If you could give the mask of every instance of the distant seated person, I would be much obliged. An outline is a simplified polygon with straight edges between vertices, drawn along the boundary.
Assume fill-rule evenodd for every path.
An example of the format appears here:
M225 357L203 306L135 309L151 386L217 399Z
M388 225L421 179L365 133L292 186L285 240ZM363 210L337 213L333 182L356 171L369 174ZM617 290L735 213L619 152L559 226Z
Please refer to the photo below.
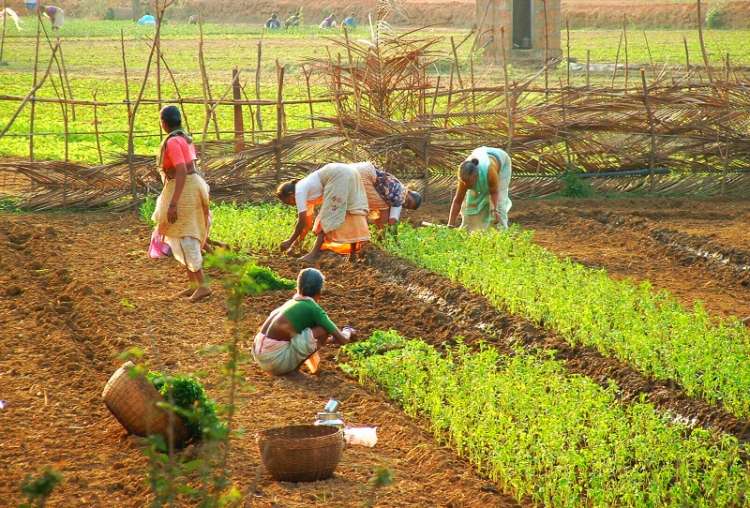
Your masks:
M299 27L301 22L301 16L300 11L293 13L285 20L285 27L286 29Z
M354 12L350 14L350 15L343 20L342 25L346 28L350 30L352 30L356 28L357 27L357 23Z
M276 30L281 28L281 23L279 19L278 20L278 15L277 13L273 13L270 18L266 21L265 26L266 29L272 30Z
M356 331L349 327L339 330L319 304L322 294L325 278L319 270L312 268L306 268L299 273L297 281L297 292L294 297L272 312L263 324L255 337L253 347L253 357L263 371L279 376L291 373L299 369L304 365L315 375L319 370L320 358L318 352L329 343L344 345L356 337Z
M37 1L35 0L25 0L24 4L29 13L33 13L36 11L37 7Z
M50 20L52 24L52 30L56 31L63 27L64 21L64 11L59 7L50 5L42 6L42 11Z
M147 11L146 10L146 14L141 17L137 22L138 25L154 25L156 24L156 20L154 16L149 13L151 12Z
M197 15L191 15L188 19L188 24L194 25L198 24L199 18Z
M319 28L324 29L332 29L336 28L337 25L336 18L335 14L332 13L327 17L320 23Z

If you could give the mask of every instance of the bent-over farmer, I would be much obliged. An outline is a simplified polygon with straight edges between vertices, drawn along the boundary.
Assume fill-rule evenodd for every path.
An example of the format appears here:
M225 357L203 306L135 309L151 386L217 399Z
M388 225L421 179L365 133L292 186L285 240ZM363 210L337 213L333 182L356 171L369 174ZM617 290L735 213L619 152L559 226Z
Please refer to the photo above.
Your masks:
M422 204L422 196L418 192L411 190L393 175L376 167L369 161L352 164L358 171L367 195L370 221L379 227L383 227L387 224L394 225L399 221L403 209L417 210Z
M508 213L512 206L509 196L509 188L512 172L511 157L502 149L487 147L479 147L462 163L459 169L457 190L453 199L448 220L448 226L455 226L459 212L462 218L461 228L471 231L487 229L492 226L508 229Z
M313 375L318 372L320 359L317 352L330 342L342 345L355 338L356 332L349 327L339 330L319 304L322 294L325 278L319 270L312 268L306 268L299 273L297 281L297 291L293 298L272 312L256 334L253 345L253 357L261 369L274 375L284 375L295 371L305 364Z
M190 301L195 302L208 297L211 293L204 279L202 250L208 238L209 222L209 186L197 172L195 161L197 157L192 140L182 127L180 110L174 104L162 108L160 115L162 127L168 134L161 146L159 164L164 187L156 203L156 207L152 219L157 226L157 232L163 236L163 241L168 244L176 260L186 268L190 287L181 292L178 296L190 296Z
M369 209L366 192L358 171L353 165L341 163L330 163L300 180L292 180L281 184L275 194L285 205L296 206L298 213L297 224L290 238L281 244L280 248L290 254L296 242L301 245L306 235L311 229L317 237L313 249L301 259L308 262L316 262L325 243L348 245L350 257L353 261L362 245L371 239L367 219ZM320 206L319 214L312 222L315 206Z
M56 31L63 27L64 21L64 12L62 8L56 6L50 5L46 5L42 7L43 13L49 18L52 24L52 30Z

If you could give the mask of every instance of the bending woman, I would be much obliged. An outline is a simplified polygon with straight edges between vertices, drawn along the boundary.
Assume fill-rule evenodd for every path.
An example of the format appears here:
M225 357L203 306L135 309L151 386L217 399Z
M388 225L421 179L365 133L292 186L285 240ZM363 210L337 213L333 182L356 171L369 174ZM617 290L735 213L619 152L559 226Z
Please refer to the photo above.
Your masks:
M321 272L313 268L306 268L299 273L297 281L297 292L292 299L272 312L261 327L254 340L253 349L253 357L262 370L275 375L284 375L297 370L305 363L313 374L318 371L319 359L317 352L325 346L331 338L334 344L346 344L355 337L356 333L353 329L346 327L341 332L318 304L321 297L325 279Z
M421 206L422 196L418 193L409 189L393 175L377 168L370 162L352 164L358 171L367 195L369 211L369 216L373 223L381 227L386 224L395 225L400 219L401 213L403 208L415 210Z
M367 196L357 169L352 165L340 163L331 163L301 179L281 183L276 192L277 197L287 205L296 205L298 215L296 227L290 238L281 244L280 248L290 254L296 242L301 245L310 228L317 235L316 242L311 252L300 259L309 262L314 262L319 258L324 242L332 242L350 245L351 259L356 258L356 253L362 243L370 240L370 234L367 222L368 208ZM320 211L314 222L312 220L314 208L320 204Z
M196 158L195 149L191 139L182 129L180 110L174 105L164 107L160 114L162 127L168 135L162 144L160 152L160 166L163 185L163 189L156 203L156 208L152 217L158 231L170 247L175 259L186 268L190 287L179 294L179 296L190 296L190 301L195 302L209 296L211 292L206 284L202 269L202 249L208 237L209 217L209 186L197 172L195 162Z
M511 157L502 149L487 147L480 147L473 151L469 158L461 164L458 174L458 183L457 190L452 203L448 220L448 226L455 226L459 211L462 217L461 227L470 231L486 229L493 225L508 229L508 213L512 206L509 196L509 188L512 172Z

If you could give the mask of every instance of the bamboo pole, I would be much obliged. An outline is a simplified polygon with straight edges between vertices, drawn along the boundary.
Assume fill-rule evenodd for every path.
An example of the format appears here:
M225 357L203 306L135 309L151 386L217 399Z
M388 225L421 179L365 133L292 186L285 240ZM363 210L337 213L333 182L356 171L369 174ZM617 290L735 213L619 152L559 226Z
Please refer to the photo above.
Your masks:
M37 12L37 27L33 73L33 83L32 88L35 92L37 89L39 52L40 46L41 24L42 24L40 12ZM36 103L35 99L32 95L31 101L29 135L29 157L30 161L34 161L34 131ZM53 52L53 58L57 53Z
M451 71L449 83L449 89L448 93L447 100L446 114L444 122L444 128L448 127L449 120L451 112L452 100L453 91L454 69L455 64L451 64Z
M278 60L276 61L277 71L277 105L276 109L277 115L276 136L274 149L275 153L275 172L276 184L280 183L281 161L282 124L283 114L283 92L285 67L279 65Z
M726 53L725 62L725 80L728 84L729 83L731 75L730 54L729 52Z
M69 135L68 112L67 105L64 100L60 100L59 105L61 110L61 114L63 118L64 136L64 161L69 163ZM61 94L57 87L53 77L50 82L57 97L61 99ZM61 78L61 88L64 88L64 83Z
M100 133L98 113L98 107L95 102L93 107L94 122L96 141L97 151L100 165L103 165L103 158L100 139ZM96 102L97 94L96 89L93 94L94 101Z
M184 107L184 100L174 74L171 69L163 53L160 53L160 59L164 66L164 68L169 76L178 99L177 101L163 101L166 102L175 102L179 104L181 110L183 122L184 122L186 130L190 133L190 129L188 116Z
M586 89L590 88L590 73L591 55L591 51L587 49L586 64Z
M625 82L624 87L627 92L629 85L629 53L628 48L627 25L627 17L625 14L623 17L623 41L624 51L625 65L624 74Z
M7 21L8 15L6 10L7 8L7 1L3 0L2 6L3 10L2 12L3 14L2 31L0 34L0 65L4 65L4 59L3 61L4 53L5 40L7 28Z
M205 64L204 51L203 23L201 17L199 24L199 49L198 53L199 61L199 68L201 73L203 93L204 97L206 114L209 115L213 122L217 141L220 139L220 132L217 118L214 111L213 116L210 116L210 112L211 110L208 105L208 101L213 101L212 93L208 75ZM205 149L205 135L202 141L202 149Z
M507 121L507 138L506 151L510 154L512 149L512 145L514 126L512 105L511 107L510 99L509 76L507 62L507 57L505 41L505 28L501 26L501 51L504 82L504 90L506 107Z
M683 41L685 53L685 57L686 73L689 80L689 76L691 71L689 50L687 40L685 36L683 36Z
M251 104L247 104L248 108L248 117L250 122L251 128L251 139L253 144L257 144L256 138L255 115ZM244 84L242 87L242 93L248 103L249 99Z
M452 35L450 39L451 43L452 51L454 57L455 67L456 74L460 88L463 89L464 87L462 77L460 71L460 64L455 43L453 36Z
M566 31L566 56L567 64L566 68L567 74L567 86L569 89L571 85L570 58L571 58L570 53L571 49L570 44L570 35L569 20L566 16L566 23L565 21Z
M705 44L703 32L702 7L701 0L696 0L697 4L698 28L699 40L704 63L706 70L709 82L712 83L713 81L713 76L710 64L708 55Z
M62 73L65 81L63 85L64 88L67 87L67 95L70 99L74 99L74 97L67 70L64 58L64 50L62 44L60 44L60 65L62 69ZM71 104L72 121L76 121L76 112L75 105ZM65 96L65 92L63 95Z
M547 0L542 0L543 5L544 27L545 36L544 40L545 42L544 65L545 63L544 70L545 94L545 103L549 98L549 60L550 62L549 53L549 28L548 19Z
M560 78L560 103L561 107L562 121L563 129L567 126L567 114L566 99L567 91L563 89L562 82L562 78ZM570 146L568 138L568 134L566 130L563 130L563 134L566 156L566 168L569 172L570 168L571 170L572 162Z
M476 92L476 88L474 67L473 54L469 58L470 66L471 94L472 107L473 119L473 123L477 124L477 113ZM424 88L420 87L423 95L424 95Z
M308 100L310 118L310 125L312 129L315 129L315 123L313 106L311 92L311 88L310 79L312 70L303 64L302 69L306 84L306 88Z
M235 152L238 153L244 150L244 139L245 135L244 128L244 122L241 105L234 105L234 112L235 144ZM239 72L237 68L235 67L232 72L232 88L234 100L241 100L241 89L238 77Z
M656 155L656 139L653 115L649 100L648 86L647 86L645 70L641 68L641 80L642 84L644 105L647 113L651 145L649 157L649 166L650 174L649 172L650 191L654 192L654 174Z
M361 108L361 100L358 81L356 75L356 70L351 48L348 31L344 26L344 31L347 54L352 85L354 93L355 105L355 109L357 116L357 123L358 121L357 131L359 128L359 124Z
M644 40L649 58L649 61L652 73L656 71L652 54L646 32L647 31L643 30L643 34Z
M617 50L615 63L612 77L611 88L615 89L614 88L616 78L619 64L619 59L621 50L622 42L622 34L621 32Z
M262 53L262 40L259 40L257 47L257 61L255 79L255 86L256 98L259 102L261 99L261 75ZM256 110L257 120L257 124L258 130L262 131L263 129L262 115L261 108L257 106Z

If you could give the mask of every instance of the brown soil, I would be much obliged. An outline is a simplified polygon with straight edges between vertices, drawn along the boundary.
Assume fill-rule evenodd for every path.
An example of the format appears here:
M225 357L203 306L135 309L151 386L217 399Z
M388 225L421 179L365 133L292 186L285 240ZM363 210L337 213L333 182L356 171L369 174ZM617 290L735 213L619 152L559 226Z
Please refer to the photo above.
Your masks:
M104 384L117 365L116 354L135 344L145 348L152 367L172 371L208 371L205 386L211 396L223 401L225 391L217 374L223 359L199 354L198 349L227 341L229 333L221 288L207 303L195 305L167 299L183 287L183 277L172 260L151 261L143 253L149 232L136 218L103 214L2 216L0 228L0 396L9 405L0 412L0 497L6 505L18 505L20 480L48 465L63 472L65 481L53 495L48 506L145 506L150 495L145 479L147 465L136 439L128 436L99 399ZM371 394L335 369L329 352L323 374L316 378L279 379L261 374L252 364L242 367L252 389L241 393L236 421L247 433L235 441L231 459L233 479L254 506L362 506L370 494L368 483L376 466L391 468L397 481L377 494L377 506L515 506L514 500L498 492L497 486L475 475L471 466L448 449L436 445L425 424L412 420L380 396ZM271 426L310 421L330 397L340 398L348 422L379 427L379 443L374 449L348 448L334 479L316 484L280 484L262 474L256 495L247 491L260 470L255 436L258 431ZM376 328L397 328L407 335L427 335L440 342L460 333L478 339L479 332L469 333L432 306L409 298L398 286L377 284L378 273L370 268L328 260L322 263L330 282L324 305L337 322L352 324L366 334ZM290 296L276 291L248 301L244 347L249 347L252 333L269 311ZM300 269L296 262L277 260L272 265L288 277Z

